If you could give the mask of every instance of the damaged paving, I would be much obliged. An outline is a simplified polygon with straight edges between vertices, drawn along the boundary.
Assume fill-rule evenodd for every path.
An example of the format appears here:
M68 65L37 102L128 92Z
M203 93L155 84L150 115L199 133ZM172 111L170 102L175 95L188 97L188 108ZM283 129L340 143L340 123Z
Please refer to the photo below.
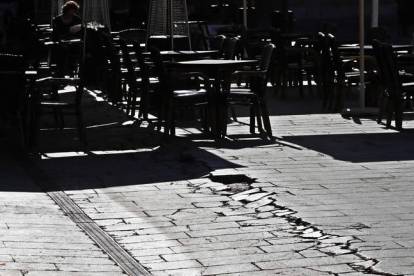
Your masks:
M115 113L110 105L98 115L91 100L88 112L97 115L87 125L101 123L104 127L87 129L91 146L84 148L66 136L65 144L47 143L62 135L52 131L43 135L43 154L36 160L20 160L19 175L18 184L20 190L13 191L13 196L4 190L0 191L2 216L0 223L0 275L123 275L122 264L116 265L105 250L74 223L65 208L54 203L50 196L61 191L92 223L97 225L152 275L290 275L344 275L348 276L377 275L414 275L414 239L412 235L414 224L413 180L412 133L386 130L372 119L348 120L336 114L278 115L271 118L275 140L248 134L247 119L242 117L228 126L229 139L216 143L207 139L195 128L177 129L177 137L165 145L149 125L127 125L122 113ZM39 187L39 178L51 184ZM30 172L29 166L35 166L36 173ZM405 127L414 128L410 121Z

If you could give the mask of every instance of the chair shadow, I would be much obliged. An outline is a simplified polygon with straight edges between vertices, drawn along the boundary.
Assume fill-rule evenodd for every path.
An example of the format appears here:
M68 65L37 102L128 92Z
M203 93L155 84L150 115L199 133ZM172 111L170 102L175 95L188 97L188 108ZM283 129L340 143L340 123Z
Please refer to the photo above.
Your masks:
M345 161L355 163L375 162L398 161L407 161L414 160L414 147L410 146L412 139L412 130L400 133L393 132L387 133L341 134L293 136L284 137L285 141L307 148L332 157L337 160Z

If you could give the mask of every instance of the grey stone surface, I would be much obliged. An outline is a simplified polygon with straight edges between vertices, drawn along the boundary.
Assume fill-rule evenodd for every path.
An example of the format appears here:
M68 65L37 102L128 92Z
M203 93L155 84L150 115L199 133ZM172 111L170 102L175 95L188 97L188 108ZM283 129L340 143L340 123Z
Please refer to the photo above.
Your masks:
M128 125L123 122L130 120L112 106L102 103L98 105L92 100L87 101L85 116L88 129L89 146L85 148L71 138L76 136L75 131L42 131L40 148L43 154L33 161L47 178L65 192L80 208L138 261L154 275L245 275L254 276L277 275L333 275L356 276L380 273L414 275L413 252L414 209L412 184L414 180L411 168L413 164L412 133L384 129L372 119L349 119L321 110L319 99L311 98L280 101L273 95L269 95L274 140L249 133L247 115L238 109L239 122L230 122L228 130L229 138L215 143L196 128L177 127L177 137L166 142L148 125ZM122 271L62 211L29 176L8 150L0 159L4 172L0 177L0 265L0 275L74 275L122 275ZM254 183L228 183L208 179L209 174L219 176L244 174L254 179ZM410 129L414 124L408 120L403 127Z

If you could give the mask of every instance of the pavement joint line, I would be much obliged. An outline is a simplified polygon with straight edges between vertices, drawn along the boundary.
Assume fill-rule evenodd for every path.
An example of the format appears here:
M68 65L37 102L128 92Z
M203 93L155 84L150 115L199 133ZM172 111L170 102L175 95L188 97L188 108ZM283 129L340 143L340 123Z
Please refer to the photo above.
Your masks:
M142 266L127 252L107 233L103 230L88 216L81 210L79 206L54 184L36 164L32 159L33 157L25 155L21 155L11 154L16 158L18 162L34 180L36 184L42 188L48 195L62 210L65 214L83 230L91 239L95 241L100 248L126 273L131 276L150 276L151 274Z

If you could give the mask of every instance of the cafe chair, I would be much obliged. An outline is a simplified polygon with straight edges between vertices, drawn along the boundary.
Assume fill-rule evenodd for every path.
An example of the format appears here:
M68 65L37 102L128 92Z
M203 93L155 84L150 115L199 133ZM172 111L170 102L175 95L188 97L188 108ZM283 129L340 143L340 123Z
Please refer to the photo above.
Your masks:
M216 50L220 51L222 49L224 42L226 38L224 35L216 35L218 36L214 36L210 41L210 50Z
M0 116L0 128L2 123L7 123L16 124L18 128L22 145L26 147L27 139L26 127L25 123L28 122L24 119L26 110L27 112L30 86L26 86L25 75L25 64L23 56L10 54L0 53L0 79L1 87Z
M278 88L282 87L282 99L286 99L286 89L288 82L292 85L296 83L299 87L300 98L304 96L303 91L303 76L306 72L309 91L312 93L312 80L314 79L317 85L318 93L320 94L322 78L320 64L320 57L318 52L311 47L293 46L285 45L280 30L272 28L270 32L272 43L276 45L272 82L276 93L278 93Z
M323 107L326 108L328 103L328 100L332 99L335 87L335 72L333 63L332 58L330 43L328 36L321 31L319 34L319 40L321 60L322 87Z
M237 37L234 37L230 38L225 38L222 45L221 49L219 51L219 58L228 60L232 60L235 59L238 54L239 39Z
M393 115L395 116L395 126L397 130L402 130L403 114L407 106L411 112L414 98L414 83L403 83L402 77L399 71L397 59L391 44L382 43L378 46L379 52L382 58L384 74L380 75L384 78L385 86L384 96L386 97L385 108L387 119L386 127L390 129Z
M235 71L232 75L227 77L225 81L225 88L222 96L223 106L221 122L222 124L221 128L223 137L227 135L228 107L236 105L250 106L250 133L255 133L255 118L257 118L258 129L261 133L265 131L270 138L272 136L272 132L270 122L269 115L265 98L265 92L267 84L269 67L275 47L273 44L268 44L263 49L260 57L258 66L255 70L241 71ZM231 79L235 77L242 77L250 79L248 88L235 88L231 87Z
M125 40L121 38L119 42L121 48L123 59L123 63L127 70L126 80L128 85L128 89L126 97L127 102L126 105L126 113L131 116L135 116L137 107L137 99L140 95L138 119L142 117L146 120L148 119L149 99L150 89L158 84L158 79L149 77L149 70L141 51L140 42L136 40L133 43L134 52L137 63L138 64L134 65Z
M202 114L202 122L205 130L211 129L212 134L216 139L216 124L214 103L210 80L206 75L200 72L189 72L167 71L164 65L159 48L151 47L151 57L154 64L154 71L160 82L158 92L161 99L158 115L158 128L160 130L161 122L164 118L164 136L175 135L175 114L177 108L190 108L199 107ZM194 78L202 81L203 86L194 85Z
M351 87L359 86L360 81L359 62L359 57L348 57L346 60L342 58L338 46L338 42L332 34L328 34L327 37L329 41L329 45L332 56L332 63L334 83L334 90L327 94L328 99L326 99L329 109L333 109L335 111L339 111L343 108L346 97L349 92ZM371 56L365 56L365 82L368 84L374 85L378 82L377 67L375 59Z
M76 116L77 127L79 139L86 146L87 142L81 107L81 103L84 90L83 82L81 78L58 78L48 77L36 81L36 90L33 100L36 108L33 111L33 121L32 145L37 145L39 135L41 117L46 114L55 114L56 110L60 116L69 115ZM41 96L49 91L58 87L65 87L68 86L74 86L76 89L74 95L68 95L67 99L45 99ZM58 129L64 130L64 124L62 119L58 121Z
M139 87L141 96L139 108L139 112L138 117L147 120L149 114L150 108L159 106L160 101L155 92L159 86L159 81L152 71L153 65L145 59L138 41L134 41L133 43L135 51L135 54L140 73L140 77L136 80L140 85ZM136 102L136 94L132 99L132 112L135 112Z
M119 106L120 104L122 107L124 96L123 83L126 72L122 70L120 57L118 51L113 43L112 39L108 34L102 33L101 35L103 46L105 50L104 54L105 54L106 67L105 70L105 77L103 80L103 90L106 95L108 100L115 105Z

